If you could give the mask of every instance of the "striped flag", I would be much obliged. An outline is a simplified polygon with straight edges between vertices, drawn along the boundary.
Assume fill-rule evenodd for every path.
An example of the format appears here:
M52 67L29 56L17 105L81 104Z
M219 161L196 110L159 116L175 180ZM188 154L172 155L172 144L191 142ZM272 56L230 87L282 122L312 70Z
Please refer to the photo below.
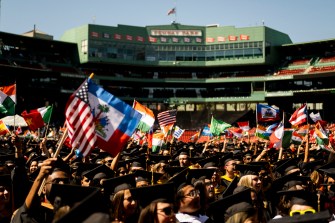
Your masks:
M159 125L162 127L173 124L176 122L176 118L177 110L175 109L171 110L169 110L162 112L160 112L157 116Z
M14 85L6 86L0 86L0 113L4 114L5 115L14 115L15 113L16 95L16 84L12 84Z
M133 108L137 111L142 115L142 117L137 127L141 132L148 132L153 125L155 120L155 117L153 111L136 101L134 101Z
M167 13L167 15L175 14L176 12L176 8L174 8L170 9Z
M70 97L67 103L65 111L66 120L66 124L68 128L68 132L70 140L72 147L77 147L77 155L81 154L84 157L89 154L91 150L95 147L97 137L95 133L95 129L94 118L90 108L88 94L88 80L85 81Z
M325 131L322 127L320 123L317 123L315 126L314 134L313 135L317 142L317 144L322 146L324 145L328 145L329 143L329 138Z
M157 152L163 144L164 142L164 133L155 133L154 135L153 133L152 144L152 152Z
M280 123L274 132L270 135L269 140L270 138L270 143L274 145L273 146L274 148L278 148L282 147L282 143L284 134L284 126L282 122L280 122Z
M173 137L179 139L184 132L186 130L179 128L181 127L176 126L173 134Z
M289 120L290 123L295 126L298 126L302 124L307 121L307 105L305 104L303 105L294 112Z

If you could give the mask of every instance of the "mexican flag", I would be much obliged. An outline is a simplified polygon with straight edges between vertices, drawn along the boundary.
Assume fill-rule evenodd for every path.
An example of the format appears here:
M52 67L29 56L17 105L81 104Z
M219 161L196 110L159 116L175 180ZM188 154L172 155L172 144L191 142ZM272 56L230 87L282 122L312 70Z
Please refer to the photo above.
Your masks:
M44 127L45 123L49 123L51 116L52 110L52 106L46 106L48 107L43 107L36 109L30 111L30 113L27 113L27 111L22 112L22 116L25 120L30 130L34 131L38 129L39 128Z
M142 114L142 117L137 127L140 131L145 133L148 132L153 125L155 120L155 117L153 111L136 101L134 101L133 106L133 108L137 111Z
M0 89L0 113L7 115L14 115L15 113L16 95L16 84L12 84L14 85L6 86L1 86Z

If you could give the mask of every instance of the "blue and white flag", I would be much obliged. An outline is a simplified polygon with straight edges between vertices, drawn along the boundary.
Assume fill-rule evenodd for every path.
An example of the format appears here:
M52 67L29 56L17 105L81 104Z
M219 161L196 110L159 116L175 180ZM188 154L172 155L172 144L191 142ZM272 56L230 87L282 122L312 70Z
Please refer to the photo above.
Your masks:
M174 129L173 137L179 139L181 137L185 130L182 129L177 126L175 126L175 131Z

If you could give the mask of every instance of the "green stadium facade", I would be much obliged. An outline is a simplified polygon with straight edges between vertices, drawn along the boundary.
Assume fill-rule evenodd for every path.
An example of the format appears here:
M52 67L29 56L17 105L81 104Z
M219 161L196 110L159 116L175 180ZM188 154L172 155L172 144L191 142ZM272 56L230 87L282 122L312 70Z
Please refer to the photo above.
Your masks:
M257 103L275 105L290 115L301 103L308 103L309 111L314 112L320 111L324 120L333 121L335 116L331 108L334 100L335 86L334 82L335 72L335 39L301 43L293 43L288 35L265 26L238 28L231 26L221 27L217 25L205 26L191 26L175 23L168 25L139 27L124 25L115 27L90 24L68 30L61 36L61 41L47 40L0 32L1 55L0 72L2 85L16 81L18 88L18 111L43 106L45 102L57 104L60 110L59 117L61 123L65 103L68 97L89 74L94 73L94 80L114 95L130 104L136 100L152 109L156 113L171 108L178 108L178 125L182 128L198 128L209 122L211 115L230 123L249 119L253 126L255 119L255 110Z

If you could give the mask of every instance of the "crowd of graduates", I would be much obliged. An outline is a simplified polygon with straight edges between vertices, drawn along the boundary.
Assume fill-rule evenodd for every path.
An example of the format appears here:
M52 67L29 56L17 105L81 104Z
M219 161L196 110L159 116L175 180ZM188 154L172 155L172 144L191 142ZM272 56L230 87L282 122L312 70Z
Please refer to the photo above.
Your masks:
M335 214L335 154L331 149L324 149L309 141L309 135L306 135L300 147L292 144L287 148L268 148L268 141L260 139L252 142L246 138L225 138L221 140L212 139L204 142L184 142L176 140L169 141L154 154L145 143L141 145L132 138L119 154L114 157L98 148L93 149L87 157L76 157L76 148L71 148L62 143L62 137L48 138L25 138L12 134L0 137L0 222L117 222L134 223L189 222L225 222L229 223L276 222L333 222Z

